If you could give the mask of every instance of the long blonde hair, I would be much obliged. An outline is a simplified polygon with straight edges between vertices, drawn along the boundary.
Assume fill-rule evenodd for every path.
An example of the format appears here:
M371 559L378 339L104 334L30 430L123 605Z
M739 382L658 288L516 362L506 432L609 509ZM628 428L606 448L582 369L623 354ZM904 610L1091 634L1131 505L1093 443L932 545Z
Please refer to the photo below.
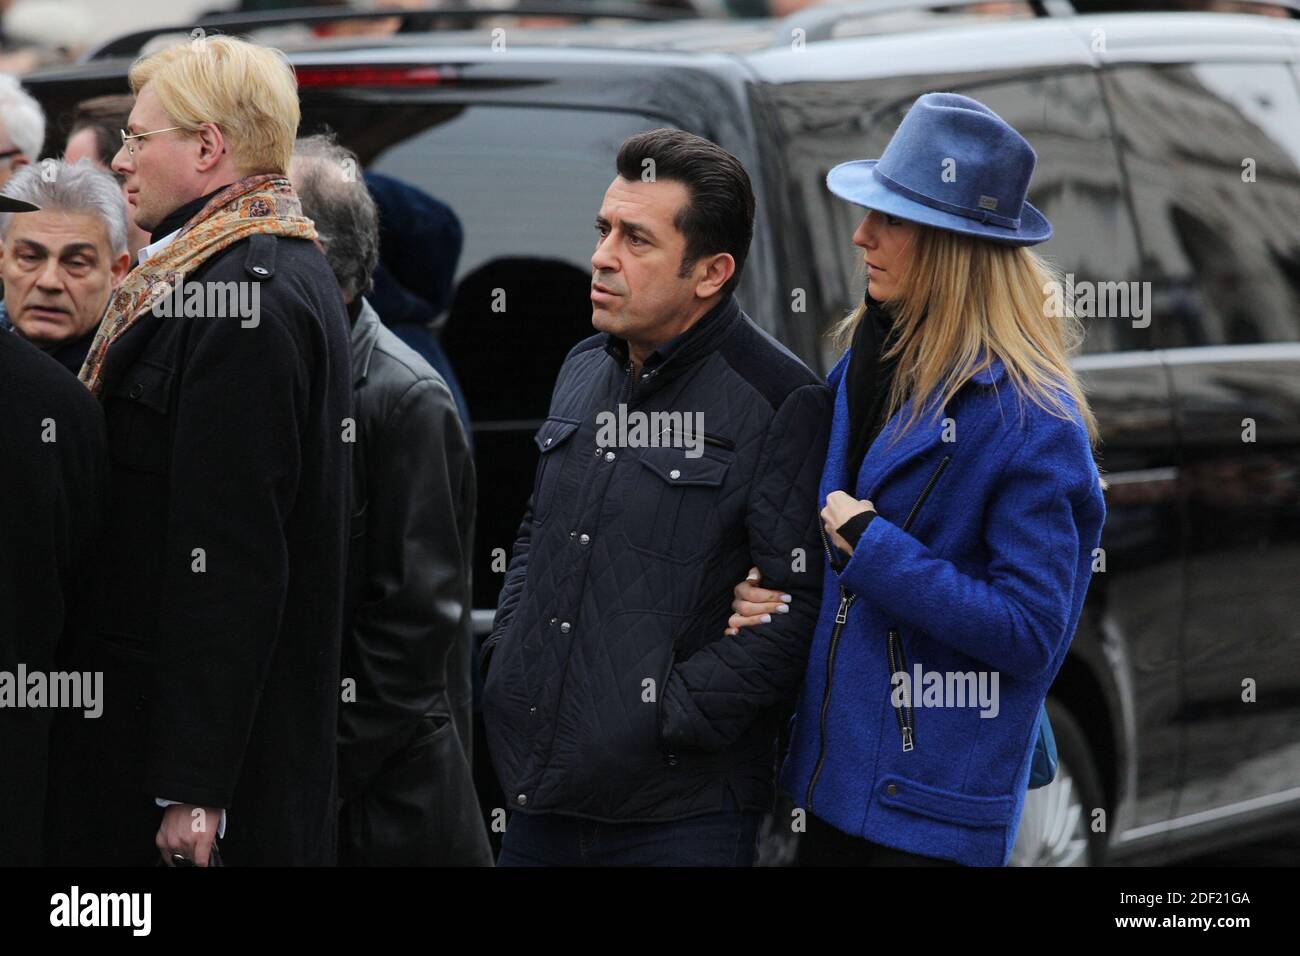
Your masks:
M1051 414L1067 420L1073 416L1060 392L1072 398L1095 450L1099 440L1097 423L1068 357L1082 343L1083 326L1068 308L1060 318L1048 308L1049 290L1060 289L1061 273L1029 248L1008 246L918 224L895 296L888 302L895 326L881 359L898 359L886 409L886 421L908 402L911 411L895 439L914 426L928 409L936 417L968 379L1000 357L1018 392ZM866 308L864 303L833 327L829 334L837 350L847 348Z

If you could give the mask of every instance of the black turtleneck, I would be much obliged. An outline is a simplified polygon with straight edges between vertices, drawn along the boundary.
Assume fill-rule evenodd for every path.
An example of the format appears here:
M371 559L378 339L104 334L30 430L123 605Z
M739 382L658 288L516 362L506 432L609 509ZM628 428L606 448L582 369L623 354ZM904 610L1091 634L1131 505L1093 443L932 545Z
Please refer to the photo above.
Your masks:
M178 229L205 206L208 201L230 184L225 184L207 194L194 199L178 207L169 214L152 230L150 242L154 243Z
M851 342L851 354L845 377L849 415L849 443L846 459L851 487L855 486L862 463L871 445L886 423L884 418L897 360L891 359L882 361L881 356L892 328L893 320L888 308L881 302L872 298L868 292L864 297L865 311L854 332ZM855 516L836 529L838 534L855 547L858 539L874 516L874 512L865 512Z

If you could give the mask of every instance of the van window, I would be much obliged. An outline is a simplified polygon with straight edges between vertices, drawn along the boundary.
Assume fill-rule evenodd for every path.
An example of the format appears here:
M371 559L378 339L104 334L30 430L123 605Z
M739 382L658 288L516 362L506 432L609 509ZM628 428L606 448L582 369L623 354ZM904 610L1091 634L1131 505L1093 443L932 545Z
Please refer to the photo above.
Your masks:
M616 174L614 159L623 140L637 132L663 126L663 121L621 112L484 105L429 104L380 106L338 101L309 108L303 128L331 127L359 155L366 171L384 174L437 200L439 214L457 219L464 242L456 262L448 268L442 247L420 250L430 274L448 271L454 282L440 339L462 385L475 424L543 419L559 366L572 345L591 334L590 259L595 243L594 220L605 191ZM423 275L406 250L404 284L418 287ZM383 235L385 265L396 254Z
M1106 76L1144 248L1149 259L1149 275L1157 287L1154 322L1166 347L1296 341L1300 328L1300 98L1289 68L1285 65L1217 63L1116 69Z
M412 298L410 313L441 319L440 346L465 395L472 424L479 501L473 574L475 608L495 607L503 569L532 488L537 455L532 435L545 417L559 368L572 346L592 334L590 288L595 216L615 172L614 161L621 143L634 133L666 125L660 120L623 112L435 103L362 104L344 94L304 94L302 130L316 133L327 127L358 154L365 172L389 178L369 185L381 201L381 265ZM420 238L415 249L392 227L396 221Z
M1064 275L1063 298L1070 298L1085 330L1082 352L1091 353L1149 349L1155 344L1147 315L1141 315L1141 267L1138 245L1111 130L1095 73L1068 73L957 90L983 102L1025 136L1039 157L1027 199L1053 224L1053 238L1032 248Z
M1096 76L1087 71L1005 81L960 83L946 79L941 85L981 100L1020 131L1036 150L1038 162L1028 198L1053 223L1054 238L1034 248L1076 283L1134 282L1139 270L1136 236L1128 210L1115 148ZM851 236L866 211L834 197L825 187L826 172L841 161L879 157L916 97L927 88L913 77L856 83L788 84L772 91L770 99L782 117L788 139L787 165L791 172L791 221L805 220L813 235L804 256L811 256L811 278L822 306L821 324L826 328L858 303L865 287L861 251L852 245ZM1085 352L1151 348L1150 332L1123 318L1085 319Z

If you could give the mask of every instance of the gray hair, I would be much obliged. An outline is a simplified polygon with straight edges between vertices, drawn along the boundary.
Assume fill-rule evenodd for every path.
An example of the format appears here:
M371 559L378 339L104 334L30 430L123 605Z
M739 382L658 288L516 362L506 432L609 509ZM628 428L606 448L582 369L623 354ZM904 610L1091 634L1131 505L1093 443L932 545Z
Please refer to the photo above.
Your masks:
M55 209L73 213L97 215L104 223L111 253L116 256L127 251L128 213L121 187L112 175L84 158L75 163L58 160L47 160L22 167L9 180L1 192L7 196L28 202L44 210ZM0 213L0 236L7 234L11 218L22 213Z
M10 74L0 74L0 123L16 148L22 151L29 161L34 162L39 158L44 143L46 124L45 115L39 103L25 91L18 80Z
M376 205L361 175L361 166L355 153L337 143L332 135L314 135L297 139L290 166L290 178L302 204L303 215L313 220L328 262L345 297L354 298L370 291L379 256L378 214Z

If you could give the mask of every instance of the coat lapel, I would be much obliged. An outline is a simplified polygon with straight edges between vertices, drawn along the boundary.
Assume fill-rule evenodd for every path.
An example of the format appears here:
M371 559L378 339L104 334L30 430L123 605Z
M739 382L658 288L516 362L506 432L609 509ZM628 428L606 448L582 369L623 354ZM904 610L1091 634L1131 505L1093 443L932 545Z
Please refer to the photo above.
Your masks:
M907 419L909 412L906 406L894 414L873 442L865 457L855 485L855 498L874 500L889 478L913 460L924 456L933 447L941 443L943 431L942 414L936 419L927 413L895 442L894 438Z
M894 438L910 413L905 406L891 417L869 448L853 486L854 498L874 500L892 477L914 460L925 457L934 447L942 444L944 414L934 418L929 414L924 416L895 442ZM831 438L820 490L822 505L832 490L848 490L850 482L845 461L849 434L849 419L847 403L847 390L844 379L849 353L846 353L827 379L835 389L834 415ZM972 382L989 385L999 380L1005 371L1002 361L996 357L990 366L972 377Z
M819 508L824 505L827 497L832 491L846 488L848 484L845 459L848 442L847 392L843 380L850 354L847 350L828 376L828 383L834 391L832 423L826 459L819 488Z

